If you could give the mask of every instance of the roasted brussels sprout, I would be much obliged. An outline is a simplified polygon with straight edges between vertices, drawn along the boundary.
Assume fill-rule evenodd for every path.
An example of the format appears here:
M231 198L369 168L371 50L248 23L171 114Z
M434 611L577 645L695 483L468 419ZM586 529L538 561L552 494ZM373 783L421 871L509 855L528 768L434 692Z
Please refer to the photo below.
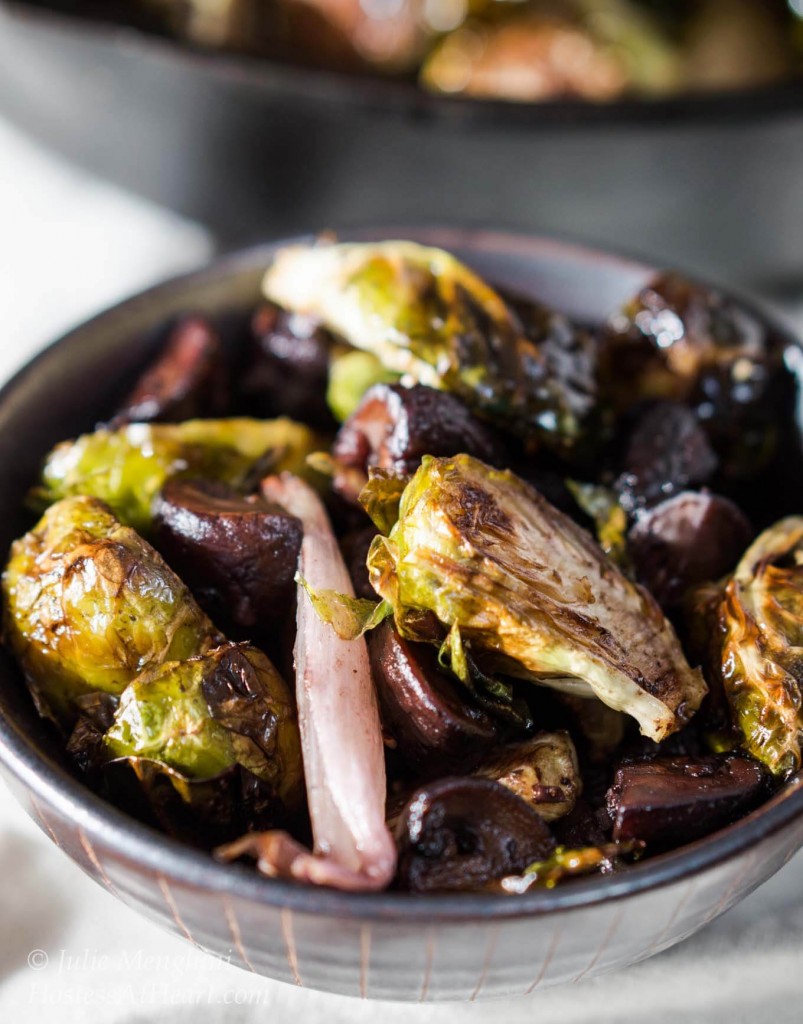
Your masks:
M220 342L215 330L204 317L192 316L180 320L169 335L164 349L150 367L143 373L109 425L113 430L132 422L169 421L176 422L197 417L223 415L228 399L228 380Z
M299 417L317 428L328 429L335 425L326 400L330 363L335 344L330 334L321 328L316 319L288 312L272 304L262 304L253 315L251 328L252 340L250 356L243 375L242 385L243 397L254 414L262 418L281 416Z
M726 498L706 493L683 492L641 514L629 532L627 540L628 551L638 579L652 594L665 611L677 607L685 593L693 586L719 578L732 569L752 536L750 524L737 506Z
M368 636L369 655L384 728L393 741L394 747L409 766L420 774L466 771L474 766L479 759L500 737L500 724L474 703L468 692L460 693L460 684L439 666L435 649L430 644L415 644L400 637L390 622L385 622Z
M757 804L766 787L766 777L760 765L748 758L711 756L694 759L683 757L663 757L624 765L617 770L607 800L615 840L642 840L650 847L676 847L717 830Z
M801 762L801 688L803 673L803 517L791 517L781 521L760 535L743 556L726 588L719 612L722 681L744 749L778 776L800 768Z
M266 296L293 311L313 315L355 347L375 354L386 367L414 382L455 393L473 411L530 439L534 434L560 448L571 447L582 429L561 381L553 379L539 347L527 338L518 318L497 292L448 252L403 241L375 243L295 246L279 251L264 280Z
M603 390L621 412L644 400L666 399L690 404L702 422L720 458L723 472L732 477L747 477L761 468L773 452L783 411L791 409L794 396L793 383L784 366L784 341L771 333L757 317L718 292L691 283L676 274L664 274L650 283L613 318L603 337L600 359Z
M334 354L330 362L328 384L326 396L330 410L338 422L344 422L353 414L360 404L364 394L376 384L398 382L399 375L386 369L377 356L372 353L356 349L348 349L342 353Z
M370 470L378 470L387 475L402 478L413 475L424 454L443 456L466 452L492 464L502 464L503 449L491 430L472 415L461 401L452 395L421 385L408 388L397 385L379 384L366 392L354 413L341 428L335 440L332 451L337 469L334 479L335 489L345 498L356 501L367 481Z
M569 691L593 695L636 718L644 734L659 740L681 727L694 714L707 690L700 674L689 667L674 632L653 600L616 570L590 536L510 472L494 470L467 455L449 459L426 458L402 496L399 519L387 538L377 537L367 559L372 587L393 606L396 626L405 638L419 639L422 621L430 630L432 614L449 632L452 669L461 675L460 650L468 646L474 658L505 673Z
M616 870L623 857L640 854L644 844L632 841L604 843L576 848L557 847L547 859L532 864L520 875L511 875L500 880L498 887L502 893L520 895L534 888L551 888L568 879L594 873L609 874Z
M574 745L568 733L563 731L554 733L540 733L524 743L498 749L492 759L483 762L473 773L477 777L493 779L508 788L535 809L544 821L551 822L570 813L582 789L582 784Z
M88 497L71 497L52 505L34 529L14 544L3 579L4 611L4 639L18 659L39 710L61 725L70 726L77 714L76 698L95 691L119 694L140 672L172 660L183 660L207 651L222 639L190 594L154 549L131 529L121 524L101 501Z
M219 623L230 623L239 628L264 628L267 623L284 621L295 600L294 580L302 541L302 530L299 520L257 495L244 497L222 483L172 479L155 499L153 509L155 542L170 564L190 587L200 602Z
M410 798L397 823L396 834L399 851L398 879L402 887L414 892L480 889L507 876L521 871L534 861L544 859L553 851L555 843L543 819L525 802L504 786L488 779L468 778L446 778L423 787Z
M306 456L318 446L315 436L307 427L288 419L263 421L236 418L220 420L190 420L177 424L133 424L114 431L103 429L60 444L47 457L36 498L47 504L71 495L86 494L103 499L124 523L146 533L152 525L152 502L166 482L172 478L203 477L222 481L236 487L245 486L259 467L304 473Z
M303 796L301 752L297 720L290 692L268 658L253 646L226 644L204 655L181 662L170 662L143 672L123 691L111 726L103 737L108 759L135 758L158 762L190 779L211 779L237 764L271 786L277 802L286 812L298 809Z

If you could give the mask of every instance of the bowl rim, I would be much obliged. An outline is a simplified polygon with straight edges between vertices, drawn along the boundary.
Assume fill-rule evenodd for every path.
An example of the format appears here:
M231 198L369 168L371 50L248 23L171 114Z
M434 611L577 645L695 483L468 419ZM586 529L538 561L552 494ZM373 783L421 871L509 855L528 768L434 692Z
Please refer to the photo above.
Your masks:
M416 82L379 74L341 71L193 45L178 36L100 17L90 12L76 12L26 0L0 0L0 6L23 23L47 26L90 37L124 51L199 69L213 77L302 103L348 106L378 113L437 117L462 123L494 124L500 121L509 127L558 126L569 129L586 126L609 127L615 124L668 126L685 122L702 125L799 115L803 110L803 75L792 75L775 83L710 91L689 89L658 97L630 97L602 103L579 99L520 102L503 99L482 99L429 92Z
M105 846L116 860L155 872L178 885L303 913L395 922L464 922L472 920L502 920L544 915L611 902L670 885L743 854L803 815L803 771L789 781L768 801L738 821L702 839L610 875L576 879L563 888L535 889L515 897L489 893L449 893L422 895L394 892L352 893L263 877L254 869L237 863L225 864L142 823L106 801L27 739L20 725L0 711L0 765L34 797L33 815L45 833L59 846L42 805L51 808ZM279 239L227 253L196 269L176 275L123 299L63 334L21 367L0 389L1 409L41 364L107 321L119 321L144 301L181 294L186 286L234 276L266 265L277 248L312 236ZM570 258L600 261L644 274L654 273L659 267L615 252L550 236L429 225L425 228L378 227L342 233L349 238L407 237L481 251L498 251L501 244L520 250L559 251ZM798 350L803 346L793 332L755 302L732 289L712 286L754 314ZM689 279L706 285L700 275L692 274ZM733 883L722 902L736 890Z

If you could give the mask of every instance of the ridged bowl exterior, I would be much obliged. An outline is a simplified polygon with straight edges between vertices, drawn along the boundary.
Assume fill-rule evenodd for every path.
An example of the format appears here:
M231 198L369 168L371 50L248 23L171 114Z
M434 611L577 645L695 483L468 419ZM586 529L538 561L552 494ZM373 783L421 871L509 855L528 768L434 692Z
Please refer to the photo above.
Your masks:
M0 663L0 763L11 789L38 826L91 877L130 906L204 950L227 957L245 969L292 984L356 997L413 1001L463 1000L528 994L545 986L572 982L649 957L697 931L776 872L803 843L803 795L798 779L745 820L693 845L605 878L580 880L559 889L512 897L482 895L415 897L402 894L353 895L264 880L247 866L220 864L153 831L100 800L69 773L53 736L36 715L15 666L3 654ZM0 542L4 547L30 523L21 501L43 454L55 441L85 429L108 411L133 374L147 359L165 319L185 311L209 311L235 326L257 301L259 281L273 247L241 254L134 298L74 331L40 356L0 393ZM548 240L443 229L403 234L450 248L488 276L585 318L602 318L653 272L650 267Z

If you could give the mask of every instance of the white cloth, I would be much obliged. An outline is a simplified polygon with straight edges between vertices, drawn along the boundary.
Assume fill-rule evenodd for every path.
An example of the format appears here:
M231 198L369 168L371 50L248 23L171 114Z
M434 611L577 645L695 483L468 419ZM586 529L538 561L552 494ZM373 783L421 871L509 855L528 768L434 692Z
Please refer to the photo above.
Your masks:
M373 1021L442 1024L504 1020L509 1024L645 1024L742 1024L798 1024L803 1018L803 856L798 856L767 885L685 944L633 968L570 988L545 991L527 1000L455 1006L374 1005L301 990L262 979L204 955L150 923L89 880L34 827L0 783L0 1021L112 1024L251 1024L292 1019L300 1024L368 1024ZM0 381L51 337L118 298L164 276L203 261L213 249L204 231L95 181L39 150L0 122Z

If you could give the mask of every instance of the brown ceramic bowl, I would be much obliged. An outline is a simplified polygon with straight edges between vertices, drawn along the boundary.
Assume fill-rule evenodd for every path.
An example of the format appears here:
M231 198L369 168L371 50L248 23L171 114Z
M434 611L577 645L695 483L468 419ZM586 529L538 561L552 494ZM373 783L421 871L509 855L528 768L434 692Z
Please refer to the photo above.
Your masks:
M573 981L648 957L697 931L776 872L803 843L803 790L797 778L765 805L733 826L675 852L651 859L613 876L580 880L553 891L537 891L518 897L483 895L412 896L398 893L355 895L263 879L247 866L221 864L146 827L94 795L67 769L54 736L37 716L16 667L4 654L0 660L0 763L13 792L44 832L94 879L131 906L205 950L228 956L246 969L293 984L355 996L416 1001L461 1000L532 993L540 987ZM113 407L115 399L150 353L162 322L182 311L200 310L236 321L258 301L260 279L275 247L270 245L225 258L204 270L161 285L105 313L66 336L32 362L0 394L0 548L30 525L22 500L44 453L56 441L90 427ZM583 318L602 319L654 271L649 266L540 238L436 229L403 234L449 248L489 278L538 297Z

